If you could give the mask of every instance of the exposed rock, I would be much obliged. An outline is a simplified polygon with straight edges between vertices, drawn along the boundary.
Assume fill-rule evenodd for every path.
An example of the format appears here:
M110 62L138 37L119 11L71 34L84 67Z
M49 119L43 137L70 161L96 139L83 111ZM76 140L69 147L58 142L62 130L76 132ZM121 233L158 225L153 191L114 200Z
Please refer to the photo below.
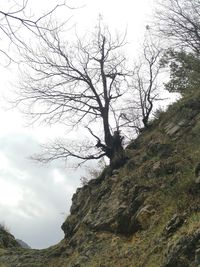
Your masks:
M119 169L114 169L112 172L113 175L115 175L119 174Z
M185 216L183 215L174 214L174 215L167 224L166 227L165 227L163 232L164 236L168 237L172 235L176 230L182 226L185 220Z
M142 174L144 176L145 176L150 179L158 177L165 175L169 175L175 172L176 170L175 162L171 160L160 160L156 161L149 161L149 164L147 164L143 167Z
M67 238L68 237L75 233L76 230L80 224L83 224L89 228L98 231L108 231L114 233L129 235L137 231L139 228L138 222L135 218L136 213L142 206L145 197L143 193L147 190L147 187L142 187L134 186L131 182L130 178L129 177L117 185L114 182L110 184L111 181L105 181L97 188L90 185L84 188L82 192L78 191L73 197L73 204L71 210L71 215L67 218L66 222L61 226L64 231Z
M137 212L137 213L135 218L137 222L141 229L145 230L146 229L149 227L151 220L150 222L150 218L156 213L156 211L151 205L147 205L143 207Z
M168 123L165 127L166 134L171 136L177 133L180 129L186 125L187 125L188 121L184 119L182 120L177 123L172 122Z
M152 167L152 170L154 175L157 176L161 174L163 170L161 161L158 161L154 163Z
M200 230L198 229L193 233L182 237L171 246L169 248L166 254L166 259L162 267L187 267L192 266L192 265L195 261L196 248L200 239Z

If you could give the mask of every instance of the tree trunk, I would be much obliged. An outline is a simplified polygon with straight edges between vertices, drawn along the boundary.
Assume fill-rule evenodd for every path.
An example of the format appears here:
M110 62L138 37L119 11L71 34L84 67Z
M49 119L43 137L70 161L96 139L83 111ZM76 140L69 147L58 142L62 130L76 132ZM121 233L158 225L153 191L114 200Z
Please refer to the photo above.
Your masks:
M122 141L123 139L120 135L119 131L116 131L112 137L112 143L110 159L110 165L112 169L117 169L123 165L125 161L124 149L122 145Z
M113 139L111 134L109 124L108 113L108 111L109 113L108 108L104 108L103 112L102 113L103 122L104 132L104 138L106 146L111 147L112 145L112 139Z
M105 107L103 115L104 133L105 142L106 146L102 149L106 152L106 156L110 159L110 163L111 169L116 169L122 166L124 163L125 162L124 149L122 145L122 141L123 139L121 136L119 131L115 131L113 135L111 134L109 125L108 116L108 108L106 109Z

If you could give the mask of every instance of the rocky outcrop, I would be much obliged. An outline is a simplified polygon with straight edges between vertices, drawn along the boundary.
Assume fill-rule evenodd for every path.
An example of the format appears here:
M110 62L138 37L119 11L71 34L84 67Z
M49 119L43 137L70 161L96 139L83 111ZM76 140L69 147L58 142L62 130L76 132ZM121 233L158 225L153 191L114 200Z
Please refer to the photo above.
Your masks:
M181 238L169 247L166 253L166 259L162 267L185 267L196 266L198 267L200 263L199 257L200 237L200 229L197 229L194 233L181 237Z
M20 245L12 234L9 233L8 230L4 229L6 228L2 226L0 226L0 248L7 248L20 247Z
M186 214L182 215L174 214L172 218L169 221L165 227L163 233L164 236L168 237L172 235L175 231L177 231L178 228L182 226L185 221Z
M64 223L62 227L66 237L69 238L76 233L77 229L81 225L91 230L104 232L105 231L117 234L128 236L138 231L141 227L141 215L145 211L142 207L148 192L153 190L147 186L139 186L129 177L124 177L120 183L118 179L119 175L112 175L112 176L99 182L98 179L91 181L81 189L78 189L72 200L71 214Z

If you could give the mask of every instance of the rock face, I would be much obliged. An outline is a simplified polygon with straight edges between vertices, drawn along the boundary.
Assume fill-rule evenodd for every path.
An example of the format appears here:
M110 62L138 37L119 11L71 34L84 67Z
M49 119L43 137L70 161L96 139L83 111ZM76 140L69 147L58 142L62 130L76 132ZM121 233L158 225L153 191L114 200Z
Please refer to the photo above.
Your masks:
M137 217L139 218L138 212L141 208L144 202L146 195L151 189L146 186L137 186L129 177L125 177L120 183L116 182L117 177L114 175L101 182L97 180L90 182L86 185L74 195L72 200L73 202L71 209L71 214L62 226L64 232L66 237L69 238L74 235L81 224L90 229L96 231L104 231L129 236L138 230L141 226Z
M95 180L90 181L87 185L77 190L72 199L71 213L62 226L68 246L68 254L70 259L67 266L96 266L169 267L190 267L197 266L200 261L200 238L199 231L200 209L197 195L193 194L191 199L190 189L196 185L197 169L198 159L195 155L200 155L200 139L196 133L200 128L199 105L195 105L194 109L185 116L181 117L179 115L166 117L165 121L157 122L156 130L153 128L141 134L138 139L128 146L127 151L128 160L122 169L114 171L109 176L105 173ZM70 249L76 250L76 257L72 258ZM194 106L187 104L188 109ZM189 226L190 232L186 231Z

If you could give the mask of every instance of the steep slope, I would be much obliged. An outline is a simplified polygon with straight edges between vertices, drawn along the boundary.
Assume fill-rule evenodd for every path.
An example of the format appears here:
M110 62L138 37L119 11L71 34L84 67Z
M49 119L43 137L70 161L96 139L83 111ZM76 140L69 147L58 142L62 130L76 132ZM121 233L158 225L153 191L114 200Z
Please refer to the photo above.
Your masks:
M154 121L148 129L143 131L138 138L129 145L126 150L127 162L122 168L111 172L108 168L96 179L89 182L74 194L71 213L62 226L66 238L58 244L45 250L38 251L22 249L18 250L8 249L0 254L0 263L11 266L90 267L119 267L191 267L200 265L200 124L200 96L196 94L183 99L171 106L166 113L160 113L158 118Z

